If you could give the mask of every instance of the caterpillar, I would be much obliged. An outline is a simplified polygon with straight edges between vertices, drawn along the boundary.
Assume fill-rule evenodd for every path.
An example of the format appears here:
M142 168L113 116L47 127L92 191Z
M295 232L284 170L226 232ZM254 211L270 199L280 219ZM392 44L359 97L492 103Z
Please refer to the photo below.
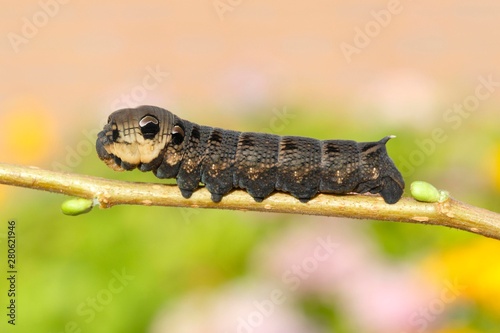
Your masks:
M225 195L235 188L245 189L259 203L275 191L287 192L304 203L320 193L342 194L355 193L379 193L387 204L394 204L401 198L404 188L404 180L387 153L385 144L394 136L387 136L377 142L359 142L347 140L324 140L295 136L280 136L272 134L234 131L200 125L180 118L167 110L153 106L142 106L135 108L122 109L112 113L96 141L96 148L99 158L112 169L118 171L138 169L144 172L151 171L159 178L175 178L183 197L189 198L202 182L210 193L213 202L220 202Z

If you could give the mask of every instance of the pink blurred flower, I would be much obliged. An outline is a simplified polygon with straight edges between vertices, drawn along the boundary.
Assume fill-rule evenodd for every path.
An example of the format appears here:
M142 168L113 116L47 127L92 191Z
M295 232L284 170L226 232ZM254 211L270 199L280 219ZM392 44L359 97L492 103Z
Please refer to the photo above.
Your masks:
M279 288L264 281L254 280L234 282L214 291L199 291L185 296L174 304L165 307L158 315L151 326L150 333L165 333L169 332L184 333L265 333L298 333L307 332L314 333L319 332L307 320L304 316L293 307L293 302L285 297L283 292Z
M356 228L349 225L353 222L345 220L336 223L329 219L309 223L302 218L300 224L270 240L256 253L253 263L265 276L281 282L284 290L288 290L290 293L311 294L321 297L323 301L338 305L345 315L358 330L364 332L398 332L405 329L409 332L413 329L410 319L415 310L427 303L434 295L432 287L419 272L401 264L389 262L382 257L375 245ZM333 251L326 257L319 255L316 265L309 264L320 250L317 249L326 243L332 244Z

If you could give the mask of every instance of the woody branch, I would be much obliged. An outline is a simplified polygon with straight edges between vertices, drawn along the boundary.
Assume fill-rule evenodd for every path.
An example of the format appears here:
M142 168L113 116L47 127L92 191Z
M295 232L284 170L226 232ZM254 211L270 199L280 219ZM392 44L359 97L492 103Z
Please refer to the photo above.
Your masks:
M252 197L242 190L236 190L225 196L220 203L212 202L209 192L203 188L196 191L190 199L183 198L178 188L174 185L129 182L119 181L84 175L57 172L31 167L0 163L0 184L16 186L46 191L95 200L101 208L108 208L117 205L169 206L176 207L207 208L284 213L381 220L446 226L467 231L500 240L500 214L466 204L450 198L443 202L429 203L419 202L409 197L403 197L398 203L391 205L385 203L381 197L372 195L348 195L340 196L321 194L306 203L302 203L292 196L282 193L275 193L260 203L255 202Z

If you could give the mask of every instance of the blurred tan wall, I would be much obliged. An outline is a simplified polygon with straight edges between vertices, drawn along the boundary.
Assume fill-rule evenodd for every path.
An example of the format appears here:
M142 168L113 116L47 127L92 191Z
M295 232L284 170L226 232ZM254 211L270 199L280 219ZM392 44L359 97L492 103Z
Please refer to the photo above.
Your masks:
M239 111L268 112L275 106L300 104L309 108L312 116L320 108L342 104L353 115L381 122L399 122L412 126L423 126L440 121L446 109L474 92L480 76L500 83L500 3L496 1L319 1L269 1L217 0L195 1L107 1L29 0L18 3L4 2L0 14L0 127L0 154L2 160L17 161L13 147L28 127L33 138L25 138L27 147L42 154L63 149L61 137L73 136L76 127L103 119L114 108L144 104L156 104L170 109L188 118L213 110L229 115ZM500 118L491 105L498 105L500 94L496 92L482 102L476 117ZM38 147L32 142L41 137L51 144ZM37 119L29 123L11 114L21 114ZM56 135L35 131L41 125ZM341 111L332 109L332 120Z

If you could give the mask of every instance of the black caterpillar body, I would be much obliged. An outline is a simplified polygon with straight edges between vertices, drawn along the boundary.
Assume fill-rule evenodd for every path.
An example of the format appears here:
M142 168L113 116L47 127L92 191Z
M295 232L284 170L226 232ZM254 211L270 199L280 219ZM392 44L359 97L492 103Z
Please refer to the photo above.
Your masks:
M385 144L393 136L388 136L377 142L359 142L343 140L319 140L303 137L232 131L200 125L181 119L167 110L152 106L141 106L134 109L122 109L111 114L103 130L98 135L96 146L98 155L108 166L117 171L137 169L151 171L159 178L176 178L177 184L183 196L189 198L202 181L211 194L212 200L218 202L234 188L244 188L258 203L275 191L287 192L305 203L319 193L346 194L351 192L360 193L380 193L386 203L393 204L399 200L404 190L404 180L387 153Z

